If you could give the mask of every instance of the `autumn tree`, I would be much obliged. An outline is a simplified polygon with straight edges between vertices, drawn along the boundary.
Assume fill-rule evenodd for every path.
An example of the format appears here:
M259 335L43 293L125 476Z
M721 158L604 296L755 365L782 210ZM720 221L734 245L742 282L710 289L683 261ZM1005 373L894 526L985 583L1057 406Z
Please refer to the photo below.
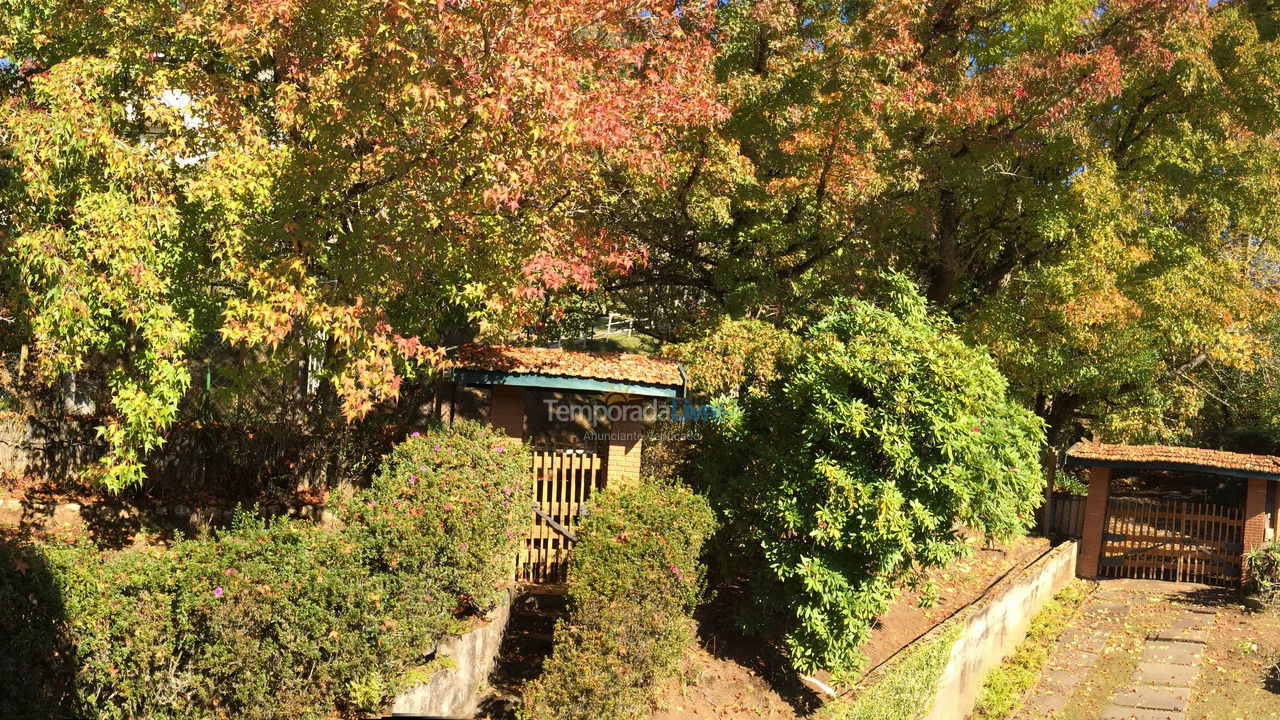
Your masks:
M328 0L208 2L4 1L0 9L0 261L14 270L23 339L31 345L36 371L47 382L67 372L102 375L108 384L101 431L111 447L101 469L112 488L139 480L144 454L161 442L191 384L193 361L229 351L243 372L287 376L305 366L319 386L317 410L358 419L377 402L395 399L407 374L439 365L441 338L452 328L471 327L493 336L521 326L547 290L595 287L601 277L626 270L645 257L645 248L598 222L603 167L652 178L664 174L671 134L715 120L707 15L693 5L639 12L626 2L336 2Z
M1210 359L1223 366L1247 366L1258 358L1257 329L1274 308L1274 291L1258 277L1269 272L1280 177L1280 47L1275 38L1275 11L1266 3L1225 0L1214 5L1169 0L830 3L761 1L724 3L716 15L718 88L731 117L719 126L690 130L670 156L675 168L664 185L622 172L610 174L619 197L606 221L643 239L651 259L639 272L609 284L615 302L657 318L673 339L718 312L773 318L815 314L841 292L873 296L877 271L889 266L912 274L937 310L950 315L969 338L990 348L1019 393L1049 420L1053 441L1063 443L1081 418L1124 434L1138 425L1114 414L1138 408L1148 420L1192 397L1186 375Z

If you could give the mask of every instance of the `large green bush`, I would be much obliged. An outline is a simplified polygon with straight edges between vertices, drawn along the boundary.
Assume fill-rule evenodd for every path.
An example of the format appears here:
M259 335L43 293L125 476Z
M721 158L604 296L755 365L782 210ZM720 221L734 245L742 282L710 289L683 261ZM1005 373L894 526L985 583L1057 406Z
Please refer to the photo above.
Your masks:
M966 550L965 529L1002 537L1026 530L1044 484L1037 460L1043 437L1042 422L1007 398L1005 382L986 353L962 343L948 323L929 315L924 299L900 279L888 301L882 305L845 299L809 330L795 359L781 366L778 379L760 393L748 394L707 433L697 473L725 524L718 545L725 570L750 579L751 604L743 610L747 630L784 635L793 664L802 671L828 668L839 681L858 669L858 649L876 616L885 610L901 582L923 569L948 562Z
M243 513L229 528L204 538L180 539L170 546L103 552L88 544L58 545L11 544L0 546L0 669L6 677L31 677L30 688L0 689L0 716L42 718L57 706L77 716L117 719L253 718L325 718L377 711L442 635L467 629L470 615L492 608L499 587L510 580L521 514L515 500L528 470L522 445L475 424L462 423L409 438L390 455L371 488L356 494L345 510L347 526L337 531L284 519L265 521Z
M650 481L608 490L597 496L582 526L569 571L570 618L557 625L555 649L541 677L526 690L522 716L528 720L613 720L647 717L656 689L676 672L692 635L692 614L702 589L703 572L698 560L703 543L713 528L712 514L706 501L683 487Z

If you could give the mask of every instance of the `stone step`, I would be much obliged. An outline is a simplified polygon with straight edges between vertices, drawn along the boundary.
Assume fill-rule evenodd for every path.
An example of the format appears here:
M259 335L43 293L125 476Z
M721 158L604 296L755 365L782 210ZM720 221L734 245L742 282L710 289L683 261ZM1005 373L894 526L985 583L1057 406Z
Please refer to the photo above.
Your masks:
M1181 665L1197 665L1203 655L1204 645L1195 643L1183 642L1173 642L1158 640L1151 640L1146 642L1141 658L1142 663L1154 662Z
M1169 628L1152 633L1147 636L1147 640L1156 640L1172 642L1179 642L1205 644L1207 642L1209 629L1201 627L1202 628Z
M1140 685L1131 689L1120 692L1113 700L1113 704L1117 706L1179 712L1185 711L1191 696L1191 688L1148 685Z
M1098 720L1183 720L1185 714L1175 711L1164 711L1148 709L1116 706L1112 705L1103 713Z
M1189 687L1193 686L1198 676L1198 668L1193 665L1181 665L1151 662L1139 665L1135 677L1135 683L1150 685L1161 685L1177 687Z

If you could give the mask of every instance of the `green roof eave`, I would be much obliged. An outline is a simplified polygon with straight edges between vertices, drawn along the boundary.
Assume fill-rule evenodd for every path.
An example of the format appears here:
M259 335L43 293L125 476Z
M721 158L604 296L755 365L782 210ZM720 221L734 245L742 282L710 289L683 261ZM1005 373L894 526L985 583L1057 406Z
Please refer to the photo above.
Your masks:
M684 397L684 388L680 386L638 383L564 376L472 370L455 370L454 380L465 384L482 385L497 385L595 393L615 393L647 397Z

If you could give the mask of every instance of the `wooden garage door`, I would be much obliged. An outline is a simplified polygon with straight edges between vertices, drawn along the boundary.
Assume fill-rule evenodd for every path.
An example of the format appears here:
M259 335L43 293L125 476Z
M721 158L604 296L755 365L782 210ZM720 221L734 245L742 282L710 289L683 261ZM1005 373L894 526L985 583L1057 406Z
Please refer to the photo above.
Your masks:
M1236 585L1240 579L1243 530L1243 512L1241 508L1194 502L1112 498L1109 503L1099 574L1103 577L1150 579L1228 586Z

